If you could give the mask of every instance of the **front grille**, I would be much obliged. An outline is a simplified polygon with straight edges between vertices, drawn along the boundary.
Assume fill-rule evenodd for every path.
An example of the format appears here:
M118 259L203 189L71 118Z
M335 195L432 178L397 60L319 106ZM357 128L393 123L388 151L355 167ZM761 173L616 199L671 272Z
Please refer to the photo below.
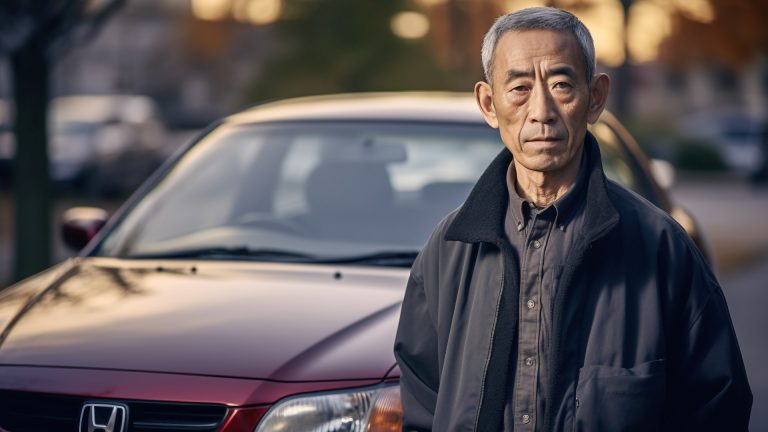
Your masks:
M128 406L128 432L213 432L217 430L226 415L227 407L220 405L116 400L97 400L89 398L20 392L0 391L0 427L10 432L73 432L78 431L80 417L83 404L87 402L116 402Z

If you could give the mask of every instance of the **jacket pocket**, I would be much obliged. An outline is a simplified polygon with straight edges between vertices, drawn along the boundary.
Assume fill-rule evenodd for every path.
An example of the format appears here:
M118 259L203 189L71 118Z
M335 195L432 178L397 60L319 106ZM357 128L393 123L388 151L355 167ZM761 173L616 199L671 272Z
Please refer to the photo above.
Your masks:
M666 390L666 373L664 360L656 360L628 368L620 368L605 366L588 366L580 369L576 393L575 432L628 432L633 431L652 432L660 429L662 412Z

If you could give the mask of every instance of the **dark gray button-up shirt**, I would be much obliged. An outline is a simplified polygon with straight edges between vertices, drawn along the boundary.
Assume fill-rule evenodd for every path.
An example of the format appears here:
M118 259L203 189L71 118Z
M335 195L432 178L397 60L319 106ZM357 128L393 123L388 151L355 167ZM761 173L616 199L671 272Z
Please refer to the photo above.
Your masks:
M548 207L539 209L519 196L515 187L516 177L514 162L510 163L507 174L509 201L505 223L505 233L512 247L518 254L520 269L520 291L517 358L514 367L514 378L508 389L504 420L505 430L526 431L541 431L547 396L545 392L548 373L546 368L551 357L549 342L551 340L553 300L563 265L582 225L583 217L586 176L585 163L583 157L575 185L568 192Z

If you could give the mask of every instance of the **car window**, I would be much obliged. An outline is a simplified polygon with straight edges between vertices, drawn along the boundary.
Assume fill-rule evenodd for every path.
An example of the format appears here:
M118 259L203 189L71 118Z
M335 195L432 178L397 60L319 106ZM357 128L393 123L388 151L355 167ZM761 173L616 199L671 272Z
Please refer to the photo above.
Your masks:
M306 124L228 127L213 133L192 148L128 214L103 242L100 253L112 256L172 255L184 250L223 249L289 251L316 257L331 257L387 251L418 251L438 221L462 202L481 173L502 147L496 131L483 126L378 123Z
M310 136L297 137L291 145L280 171L280 178L276 186L276 192L274 197L273 210L274 215L280 217L298 214L308 211L307 200L305 192L305 186L312 172L318 165L321 159L320 144L318 139Z

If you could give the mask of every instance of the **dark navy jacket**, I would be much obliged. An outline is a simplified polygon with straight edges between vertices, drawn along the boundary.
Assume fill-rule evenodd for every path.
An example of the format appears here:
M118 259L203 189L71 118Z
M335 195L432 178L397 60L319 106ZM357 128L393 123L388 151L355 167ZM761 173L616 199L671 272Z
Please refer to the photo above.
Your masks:
M746 431L753 399L723 293L707 262L685 232L670 216L636 195L605 178L596 141L589 133L584 144L588 165L586 223L557 284L554 302L547 408L544 431ZM405 430L464 431L497 431L502 425L505 391L514 375L519 281L517 255L505 238L503 224L508 200L505 177L512 155L504 149L480 178L465 203L440 223L415 262L408 282L395 343L395 354L400 368Z

